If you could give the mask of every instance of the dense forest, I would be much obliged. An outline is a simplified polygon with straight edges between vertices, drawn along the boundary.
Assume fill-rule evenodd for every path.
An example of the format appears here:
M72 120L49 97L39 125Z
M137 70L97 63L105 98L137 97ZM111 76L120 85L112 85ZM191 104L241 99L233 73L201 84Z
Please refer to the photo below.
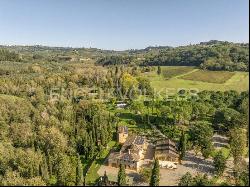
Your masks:
M172 100L155 95L149 79L140 75L146 71L158 71L150 65L182 65L199 66L205 69L248 71L248 45L211 42L197 45L173 48L151 48L141 51L127 51L123 52L103 51L95 49L52 48L42 47L4 47L0 51L0 185L81 185L85 184L85 177L91 163L107 149L110 141L115 140L115 134L117 126L122 120L120 112L115 110L116 102L121 101L128 103L129 116L133 118L127 125L140 125L141 131L149 129L153 124L166 136L180 143L183 135L187 136L187 149L201 152L205 159L213 156L214 150L212 143L212 137L215 131L230 137L230 151L234 160L235 184L247 185L245 174L248 170L247 165L242 159L247 153L248 135L249 92L225 91L205 91L194 93L182 90L174 96ZM143 66L122 66L122 64L134 64ZM145 96L145 100L138 99L141 93ZM180 149L184 156L186 152Z
M178 47L163 47L147 48L143 51L135 52L137 51L132 51L126 56L112 56L104 57L97 62L104 65L125 64L136 64L146 66L148 65L153 66L161 65L162 66L197 66L203 69L214 70L241 71L249 71L249 44L237 44L225 42L212 41L210 42L203 42L199 44L195 45L184 46Z

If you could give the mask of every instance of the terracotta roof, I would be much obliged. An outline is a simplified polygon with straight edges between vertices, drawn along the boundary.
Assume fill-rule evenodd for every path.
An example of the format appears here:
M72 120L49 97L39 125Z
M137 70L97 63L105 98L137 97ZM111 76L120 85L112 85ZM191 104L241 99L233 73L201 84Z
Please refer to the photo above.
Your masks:
M131 154L127 153L124 153L119 157L124 160L135 161L139 161L140 160L140 156L138 154L130 153Z
M145 138L141 136L137 136L134 142L134 144L139 145L143 145L145 142Z
M124 152L120 153L118 152L114 152L116 153L112 153L110 154L108 159L112 159L110 160L117 159L125 160L134 161L139 161L140 159L140 158L139 154L133 153L132 151L129 155L129 152Z
M135 135L132 135L128 137L124 143L121 149L121 151L123 151L127 149L127 148L131 146L134 141L136 137Z
M141 136L132 135L130 136L129 136L123 145L121 149L121 151L124 151L130 148L131 149L136 146L138 147L136 148L142 149L142 145L143 146L145 142L145 138Z
M129 136L123 145L120 151L120 152L111 153L109 157L109 159L118 159L134 161L138 161L140 160L140 156L139 154L143 149L143 145L145 142L145 138L144 138L140 136L133 135Z

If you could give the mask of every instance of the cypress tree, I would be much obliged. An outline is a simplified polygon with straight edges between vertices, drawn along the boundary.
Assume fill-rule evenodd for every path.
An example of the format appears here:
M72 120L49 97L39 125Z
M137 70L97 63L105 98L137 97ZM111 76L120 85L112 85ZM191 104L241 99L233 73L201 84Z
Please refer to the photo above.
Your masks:
M153 170L152 168L152 173L150 182L150 186L159 186L159 179L160 181L159 174L160 170L159 165L159 161L156 159L154 163Z
M47 182L48 182L49 178L49 174L48 167L46 159L46 157L44 154L42 161L42 163L40 167L40 172L43 180Z
M109 134L107 129L107 125L105 124L103 124L102 129L100 133L101 133L101 142L103 146L106 146L109 140Z
M120 164L118 175L118 186L126 186L126 177L125 168L123 164Z
M83 170L82 165L79 154L77 159L78 163L77 161L76 174L77 172L76 179L76 185L78 186L82 186L83 184Z
M50 176L53 175L53 169L52 171L53 166L52 161L50 154L48 154L48 164L49 174Z
M180 164L182 159L183 161L184 156L185 158L186 148L186 142L187 144L186 136L183 130L182 132L179 143L179 148L178 146L179 152L179 160Z
M157 73L159 76L161 73L161 68L162 67L158 66Z
M104 174L103 181L104 185L107 186L109 185L109 181L108 177L106 173L106 170Z
M118 66L116 66L115 69L115 75L118 76L118 72L119 72Z
M92 137L90 133L89 139L90 138L89 150L88 154L88 158L93 159L95 152L95 142L94 142Z

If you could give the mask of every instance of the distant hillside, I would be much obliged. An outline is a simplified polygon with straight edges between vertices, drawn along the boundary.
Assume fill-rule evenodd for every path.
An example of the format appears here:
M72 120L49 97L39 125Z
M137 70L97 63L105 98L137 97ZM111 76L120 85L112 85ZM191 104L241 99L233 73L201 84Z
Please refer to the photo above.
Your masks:
M132 51L126 56L105 56L97 62L104 65L125 64L129 63L147 66L197 66L203 69L213 70L242 71L249 71L249 44L225 42L213 40L208 42L202 42L199 44L191 45L176 47L153 47L147 48L143 50L136 50ZM128 61L127 59L131 59Z
M201 42L198 44L176 47L164 46L148 47L144 49L127 50L121 51L105 50L94 48L82 48L60 47L50 47L37 45L35 46L0 46L0 48L4 49L0 55L0 60L11 61L16 61L20 59L23 61L28 61L32 60L37 61L88 61L90 60L100 65L114 65L127 64L132 65L155 66L196 66L201 68L210 70L247 71L249 70L249 44L239 43L235 43L224 41L211 40L207 42Z

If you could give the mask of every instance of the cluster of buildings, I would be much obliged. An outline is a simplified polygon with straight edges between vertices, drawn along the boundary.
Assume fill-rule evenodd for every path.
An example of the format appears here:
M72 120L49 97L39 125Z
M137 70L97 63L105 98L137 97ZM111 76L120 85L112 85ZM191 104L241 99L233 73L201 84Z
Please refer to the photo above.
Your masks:
M112 152L108 158L108 165L114 167L118 167L122 164L128 169L139 171L144 165L153 164L154 159L158 159L161 167L176 168L178 161L179 156L177 150L176 144L169 139L163 139L158 141L153 145L149 143L145 137L139 136L133 134L129 134L127 126L119 126L117 132L117 140L122 146L119 152Z

